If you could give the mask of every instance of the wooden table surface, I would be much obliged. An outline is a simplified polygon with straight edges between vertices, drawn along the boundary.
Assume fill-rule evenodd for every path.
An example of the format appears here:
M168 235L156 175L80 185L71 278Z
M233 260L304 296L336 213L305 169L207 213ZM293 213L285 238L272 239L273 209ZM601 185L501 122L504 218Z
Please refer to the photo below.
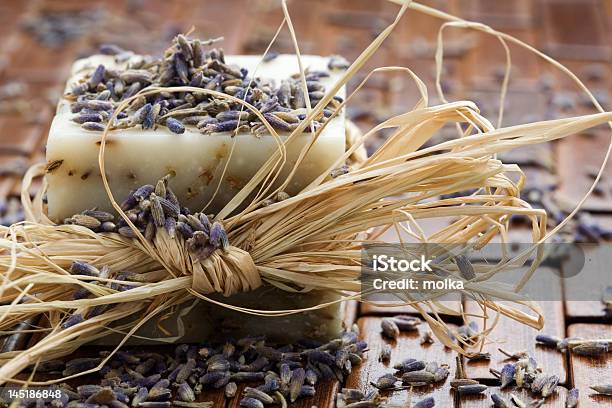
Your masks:
M93 1L71 0L0 1L0 86L16 82L26 86L22 94L7 104L0 103L0 200L19 196L21 176L29 164L44 160L44 145L56 103L73 60L94 52L99 44L109 42L140 52L160 52L175 34L194 28L194 34L203 38L225 36L222 45L227 53L257 53L263 51L283 17L277 0L222 0L215 1L115 0ZM612 0L520 0L508 1L472 0L427 1L426 3L465 18L481 21L522 39L560 60L586 81L609 110L612 83ZM303 54L341 54L353 60L384 26L392 20L399 6L381 0L295 0L288 3ZM601 163L611 132L603 127L557 142L505 154L502 160L519 163L529 176L528 185L542 187L555 186L559 198L574 204L587 190L590 179L587 169ZM593 111L571 82L541 59L512 46L512 79L505 109L505 125ZM445 87L449 101L468 97L478 103L485 114L495 122L500 76L503 72L504 54L497 39L464 30L452 29L445 31ZM500 368L503 359L496 348L533 351L547 372L558 372L564 388L543 406L563 407L565 390L577 385L581 390L582 407L612 406L612 398L591 396L587 387L594 381L612 383L611 359L594 361L534 347L535 332L503 318L484 348L493 354L490 366ZM433 81L433 49L440 21L409 11L398 27L351 85L376 66L399 65L410 67L427 83L433 104L437 103ZM599 302L570 301L568 296L581 282L561 282L561 278L551 286L568 300L543 302L542 307L547 320L544 332L561 336L612 337L612 327ZM359 93L347 113L363 128L410 108L417 100L410 78L395 74L376 77ZM327 383L319 388L315 399L293 404L300 407L332 407L335 394L340 386L372 387L368 383L390 369L376 360L376 353L384 341L379 334L380 320L386 315L413 311L361 305L354 317L370 345L369 358L348 377L345 384ZM77 19L87 28L73 39L54 45L23 29L27 25L43 30L39 17L53 11L82 12ZM417 336L404 335L393 345L393 362L413 355L453 365L455 355L437 343L423 349ZM612 226L612 166L608 166L598 194L587 200L586 206L603 225ZM413 392L413 401L427 394L435 395L439 407L491 407L490 398L458 398L446 382L444 386ZM491 393L498 384L488 371L489 363L465 364L466 374L491 386ZM290 37L285 29L272 50L292 53ZM203 400L215 400L215 406L237 406L237 400L225 401L221 393L202 395ZM408 391L397 391L390 397L395 403L407 400ZM451 324L460 324L453 315L445 317ZM610 257L610 252L603 246L602 257ZM467 311L474 306L465 302Z

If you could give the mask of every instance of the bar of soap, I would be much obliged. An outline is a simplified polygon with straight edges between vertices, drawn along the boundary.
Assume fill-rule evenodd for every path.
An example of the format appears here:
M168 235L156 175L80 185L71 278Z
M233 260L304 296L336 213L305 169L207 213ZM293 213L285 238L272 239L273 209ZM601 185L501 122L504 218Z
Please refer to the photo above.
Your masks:
M265 336L270 341L288 344L304 339L314 339L326 341L340 336L343 330L346 304L338 302L320 309L277 317L257 316L236 311L201 300L198 304L186 313L187 309L181 308L171 316L159 323L167 333L161 330L156 319L147 322L135 333L137 337L130 338L129 344L155 344L157 339L179 334L179 318L182 323L184 334L177 342L198 343L206 339L219 340L225 338L240 338L250 335ZM313 291L306 293L291 293L269 286L264 286L250 292L237 294L227 298L217 295L210 296L218 301L251 309L274 310L292 310L311 307L318 304L332 302L340 299L338 294L326 291ZM122 339L122 335L112 334L95 342L101 345L115 345Z
M164 125L152 130L144 130L138 126L129 129L112 131L107 138L105 162L107 177L115 198L119 202L132 190L144 184L154 184L158 179L171 172L177 174L171 181L171 186L182 204L195 211L201 210L209 201L220 183L218 192L206 212L218 212L249 180L277 148L276 140L268 133L258 137L250 133L241 133L232 138L229 132L202 134L196 127L188 126L183 134L172 133ZM85 130L71 119L75 116L70 109L70 102L63 99L59 104L49 134L46 152L48 163L53 163L46 177L48 184L47 197L49 218L56 222L93 207L108 211L112 208L103 186L98 164L99 146L102 132ZM345 119L343 111L328 124L298 169L286 191L289 195L297 193L330 166L345 151ZM299 68L296 55L280 55L274 60L260 64L255 76L273 79L278 82L298 72ZM111 56L97 55L75 62L67 90L102 63L108 68L120 68ZM301 135L287 148L287 161L279 181L284 180L302 148L312 137L309 132ZM226 56L227 63L247 68L251 76L260 60L261 56ZM316 56L302 56L303 66L313 70L327 70L328 58ZM329 77L321 79L321 83L329 90L343 72L331 71ZM222 174L234 142L235 146L228 166L221 180ZM339 98L346 95L343 87L338 93ZM288 133L278 132L284 140Z

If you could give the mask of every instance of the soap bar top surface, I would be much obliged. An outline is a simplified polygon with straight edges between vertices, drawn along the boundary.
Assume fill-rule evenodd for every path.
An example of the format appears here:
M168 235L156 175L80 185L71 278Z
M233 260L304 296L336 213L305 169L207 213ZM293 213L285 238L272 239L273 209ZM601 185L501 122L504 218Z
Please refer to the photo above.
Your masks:
M116 200L120 201L133 189L144 184L151 184L168 173L176 173L171 184L181 202L196 211L207 207L210 212L217 211L239 191L278 147L277 140L265 129L259 129L257 135L247 131L233 136L233 132L203 132L201 128L187 124L182 134L173 133L164 125L145 130L140 125L111 131L107 138L105 161L107 177ZM48 188L47 193L49 217L57 222L88 208L113 209L103 188L98 165L98 155L102 132L87 130L73 119L80 114L71 112L71 100L61 99L50 130L47 146L47 162L60 164L47 174ZM299 168L287 189L288 193L295 194L328 168L345 150L345 118L342 110L334 119L329 120L325 128ZM247 68L249 77L269 79L278 84L300 71L296 55L280 55L271 61L261 62L261 56L225 56L227 64ZM114 56L97 55L75 62L66 88L68 92L88 77L101 65L112 70L125 69L124 63L117 63ZM344 71L328 71L329 58L307 55L302 57L303 67L309 71L326 71L329 75L318 80L328 90L342 75ZM294 143L287 147L287 160L279 180L288 173L303 146L312 139L312 134L306 132L299 135ZM290 132L278 129L279 136L284 140ZM336 95L340 98L345 98L345 90L343 86ZM306 112L303 108L292 112Z

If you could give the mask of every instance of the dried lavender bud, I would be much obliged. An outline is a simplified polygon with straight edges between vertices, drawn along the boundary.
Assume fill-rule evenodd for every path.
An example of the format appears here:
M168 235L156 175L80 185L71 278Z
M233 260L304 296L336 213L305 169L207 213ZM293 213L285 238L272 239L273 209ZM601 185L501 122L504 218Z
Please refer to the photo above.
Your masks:
M190 44L188 39L184 36L184 35L181 34L177 35L175 39L179 47L180 51L186 60L189 61L193 59L193 52Z
M540 393L546 382L548 378L548 376L542 373L538 373L532 382L531 387L530 387L532 392L535 393Z
M160 202L161 199L154 193L151 193L150 198L151 208L150 206L151 215L156 227L160 228L165 225L165 218L164 211Z
M270 404L274 403L274 399L269 395L262 391L258 389L250 387L246 387L244 390L244 394L243 394L245 398L251 398L256 399L260 401L265 404Z
M264 404L259 400L254 398L243 398L239 403L241 407L248 408L264 408Z
M392 350L390 346L388 344L384 344L381 349L378 358L379 361L384 362L389 362L391 358L391 354Z
M450 373L448 369L444 367L440 367L435 370L434 375L434 381L437 382L443 381L448 377Z
M305 370L300 367L293 370L289 386L289 393L291 402L295 402L299 395L305 380Z
M87 385L82 385L77 387L77 392L80 398L88 398L93 395L102 390L103 387L99 385L91 384L85 384Z
M385 374L378 379L376 383L376 387L380 389L390 389L395 387L395 383L399 380L392 374Z
M475 278L474 268L470 261L463 255L458 255L453 258L456 264L462 277L467 280L471 280Z
M342 166L338 168L331 171L330 173L330 177L332 178L336 178L342 175L349 173L350 169L348 165L342 165Z
M261 372L236 372L231 374L230 380L232 381L239 382L251 382L260 381L264 379L265 375L265 373Z
M471 385L464 385L460 386L457 388L457 392L461 395L471 395L480 394L484 392L488 387L486 385L482 384L475 384Z
M535 340L539 343L546 346L556 347L557 345L561 340L561 339L555 336L552 336L544 334L541 334L536 336Z
M168 408L172 407L172 403L168 401L148 401L144 402L140 402L137 407L142 408Z
M314 396L315 394L315 388L312 386L307 385L303 385L298 396L298 399L306 398L310 398Z
M97 67L91 76L89 80L89 87L92 89L96 88L104 79L105 69L104 65L98 65Z
M148 184L140 187L133 193L133 195L138 202L148 198L152 192L154 192L155 187L152 185Z
M264 117L269 123L273 128L280 130L287 131L291 131L292 129L291 125L285 121L281 119L273 113L264 113Z
M100 54L107 55L115 55L120 54L125 52L125 50L115 44L111 44L105 43L107 44L102 44L99 46L99 50Z
M582 338L581 337L577 337L573 336L575 337L567 337L562 340L557 344L557 348L559 351L563 351L567 350L569 343L569 341L578 340L582 340Z
M178 386L177 391L177 395L178 399L182 401L191 402L195 401L196 397L194 392L190 385L188 383L184 382Z
M234 382L229 382L225 387L224 391L226 398L232 398L236 395L237 389L237 384Z
M84 262L80 261L74 261L71 266L70 273L76 275L81 275L98 277L100 275L100 271L94 266Z
M211 385L222 379L225 375L225 372L219 371L215 371L217 372L209 372L205 374L199 378L199 383L203 384L204 385ZM236 380L233 377L232 380Z
M251 363L247 365L241 366L241 370L244 371L252 371L254 372L258 371L262 371L269 364L269 360L265 357L264 356L260 356Z
M43 361L38 364L37 368L37 372L46 373L56 372L60 372L63 370L64 366L64 362L60 360L46 360L48 361Z
M98 358L78 358L66 362L66 366L62 373L63 376L71 376L91 369L95 367L102 361Z
M552 394L555 390L559 381L559 377L555 375L552 375L547 378L541 390L541 394L543 397L547 397Z
M89 87L88 83L82 83L72 86L70 93L73 95L77 95L76 96L85 94L88 91Z
M608 353L608 344L605 340L601 342L593 342L580 344L570 349L572 353L584 356L590 356L595 357L603 355Z
M91 209L92 210L84 210L81 214L86 215L95 218L101 222L106 222L113 221L114 219L114 215L110 213L103 211Z
M413 407L414 408L433 408L435 405L435 401L433 397L428 397L416 403Z
M98 100L87 100L83 102L83 107L87 109L89 109L93 111L108 111L113 109L113 105L112 102L108 101Z
M402 381L405 383L430 383L434 382L435 378L434 374L424 370L414 371L407 372L402 375Z
M612 384L602 384L598 385L590 386L591 389L600 394L607 395L612 395Z
M501 371L501 389L505 388L513 382L516 370L514 364L505 364Z
M191 375L193 371L196 366L196 362L195 359L191 358L184 364L177 374L175 381L177 383L181 383L187 380L187 378Z
M309 97L311 101L315 104L325 96L324 92L319 91L315 91L313 92L309 92Z
M394 368L398 370L403 372L416 371L425 369L426 365L423 361L418 361L414 359L410 358L409 358L400 363L394 365Z
M393 321L399 329L401 331L413 331L418 330L418 326L421 324L421 320L417 317L405 315L397 315L392 318Z
M109 89L105 89L105 90L101 92L97 95L96 99L101 100L107 101L108 100L112 97L112 94L110 90Z
M305 382L310 385L314 385L316 384L318 380L318 376L316 372L311 368L307 368L305 372Z
M577 388L573 388L568 391L566 401L565 407L568 408L574 408L578 406L579 400L579 391Z
M177 53L173 55L173 59L174 69L180 79L182 84L186 84L189 83L189 70L188 65L185 59L182 55Z
M124 226L126 227L120 227L117 232L121 235L127 238L136 238L136 233L128 226Z
M515 374L514 379L516 383L516 384L519 388L523 386L524 376L525 372L524 367L519 366L515 366Z
M185 132L185 128L183 124L179 120L172 118L167 118L165 123L169 130L174 133L177 134L181 134Z
M501 396L498 394L492 394L491 397L493 404L494 408L512 408L512 405Z
M222 372L222 377L212 384L213 388L218 389L224 387L229 382L231 377L230 373L226 371L227 372Z
M102 122L102 115L99 113L80 113L80 114L76 116L71 119L74 123L82 124L90 122Z
M220 122L223 122L233 120L237 120L244 121L248 119L250 115L251 114L247 111L225 111L218 113L215 118Z
M229 243L227 235L221 223L215 221L210 228L210 241L216 248L220 248L224 250L229 247Z
M330 57L328 64L328 69L332 71L337 70L345 70L349 68L350 67L350 63L343 57L338 55L334 55Z
M491 354L487 352L477 352L479 353L475 353L471 354L468 356L467 357L469 361L475 361L490 360L491 358Z
M246 123L244 122L240 122L237 120L229 120L224 122L212 123L208 124L202 128L202 132L207 133L211 133L236 131L238 132L243 129L240 127Z
M397 325L393 319L389 318L383 318L381 322L381 324L382 334L387 337L393 339L397 339L399 336L400 331Z
M83 122L81 126L83 129L91 131L104 131L106 126L102 124L97 122Z
M179 221L179 222L176 223L176 229L185 239L189 239L193 237L194 232L190 226L189 225Z
M330 366L335 365L335 361L334 357L330 354L326 352L318 350L309 350L304 353L312 364L312 362L321 363Z
M450 381L450 384L452 388L458 388L459 386L466 385L470 385L479 384L479 382L475 380L464 378L455 378Z
M87 215L81 214L76 214L71 217L73 224L78 225L94 230L100 227L101 223L99 220L93 217Z
M102 389L90 396L85 402L88 404L95 404L104 405L116 400L116 396L114 392L109 388L102 388Z
M84 321L83 316L80 314L76 313L72 315L62 323L61 327L64 329L70 328L71 327Z
M341 393L345 401L350 403L364 400L366 397L364 393L360 390L355 388L342 388Z
M153 79L152 73L146 70L142 69L129 69L124 71L119 74L119 79L121 79L124 83L128 84L139 83L151 83Z

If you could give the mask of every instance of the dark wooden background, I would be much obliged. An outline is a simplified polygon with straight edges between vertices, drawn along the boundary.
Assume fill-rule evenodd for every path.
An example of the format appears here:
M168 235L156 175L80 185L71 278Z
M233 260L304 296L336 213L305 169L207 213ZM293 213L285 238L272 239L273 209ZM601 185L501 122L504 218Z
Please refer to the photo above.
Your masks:
M99 1L10 0L0 2L0 86L19 83L22 93L0 101L0 199L4 223L19 218L19 209L6 202L20 193L20 178L29 164L44 160L44 146L54 106L66 80L70 65L78 57L94 53L100 43L111 42L139 52L160 53L175 34L195 28L194 34L203 38L225 36L222 45L227 53L255 53L263 51L283 17L278 0L168 1L109 0ZM518 37L553 56L581 77L609 110L612 85L612 0L450 0L425 2L442 10L485 23ZM303 54L341 54L352 60L394 18L399 6L380 0L301 0L288 3ZM603 127L553 144L524 149L505 155L504 161L520 163L529 176L528 185L544 189L554 188L556 198L571 204L587 191L593 166L600 164L611 133ZM568 79L539 58L512 46L512 74L504 124L508 125L594 111ZM504 52L495 38L463 30L446 30L445 87L449 99L470 98L495 122L498 92L504 63ZM500 368L503 358L496 348L531 351L547 372L559 372L564 387L544 406L563 407L565 390L574 386L581 388L581 406L612 406L612 399L592 396L587 387L593 383L612 383L612 360L571 357L533 345L536 331L502 319L485 348L493 354L490 366ZM410 10L398 27L361 73L361 78L372 68L387 65L409 66L428 84L433 104L437 103L433 83L433 49L440 21ZM411 79L397 74L375 77L356 97L347 113L364 129L382 119L410 108L417 100ZM385 315L412 310L385 310L375 307L350 305L349 321L356 321L370 344L370 358L350 375L346 384L328 383L318 390L316 398L294 405L302 407L331 407L336 390L343 386L370 387L369 382L391 369L375 360L383 341L379 333L380 319ZM547 320L544 332L561 336L612 337L612 328L599 302L567 301L541 302ZM403 335L394 345L392 363L410 356L452 363L455 356L438 343L422 348L418 336ZM586 207L603 227L612 228L612 169L609 165L596 195L588 199ZM460 399L451 392L448 381L440 387L415 391L413 401L433 393L440 407L489 407L489 397ZM54 41L44 21L62 11L71 16L63 27L76 34L69 41ZM466 364L467 375L496 387L498 382L488 373L489 363ZM578 281L568 282L552 279L550 289L561 296L580 286ZM237 407L237 399L225 402L220 392L203 395L203 400L214 399L217 406ZM286 29L272 50L283 52L293 52ZM407 400L407 390L393 394L393 402ZM603 244L600 256L611 256ZM451 315L448 322L461 325ZM603 276L610 276L610 269L603 269ZM35 27L34 33L24 28Z

